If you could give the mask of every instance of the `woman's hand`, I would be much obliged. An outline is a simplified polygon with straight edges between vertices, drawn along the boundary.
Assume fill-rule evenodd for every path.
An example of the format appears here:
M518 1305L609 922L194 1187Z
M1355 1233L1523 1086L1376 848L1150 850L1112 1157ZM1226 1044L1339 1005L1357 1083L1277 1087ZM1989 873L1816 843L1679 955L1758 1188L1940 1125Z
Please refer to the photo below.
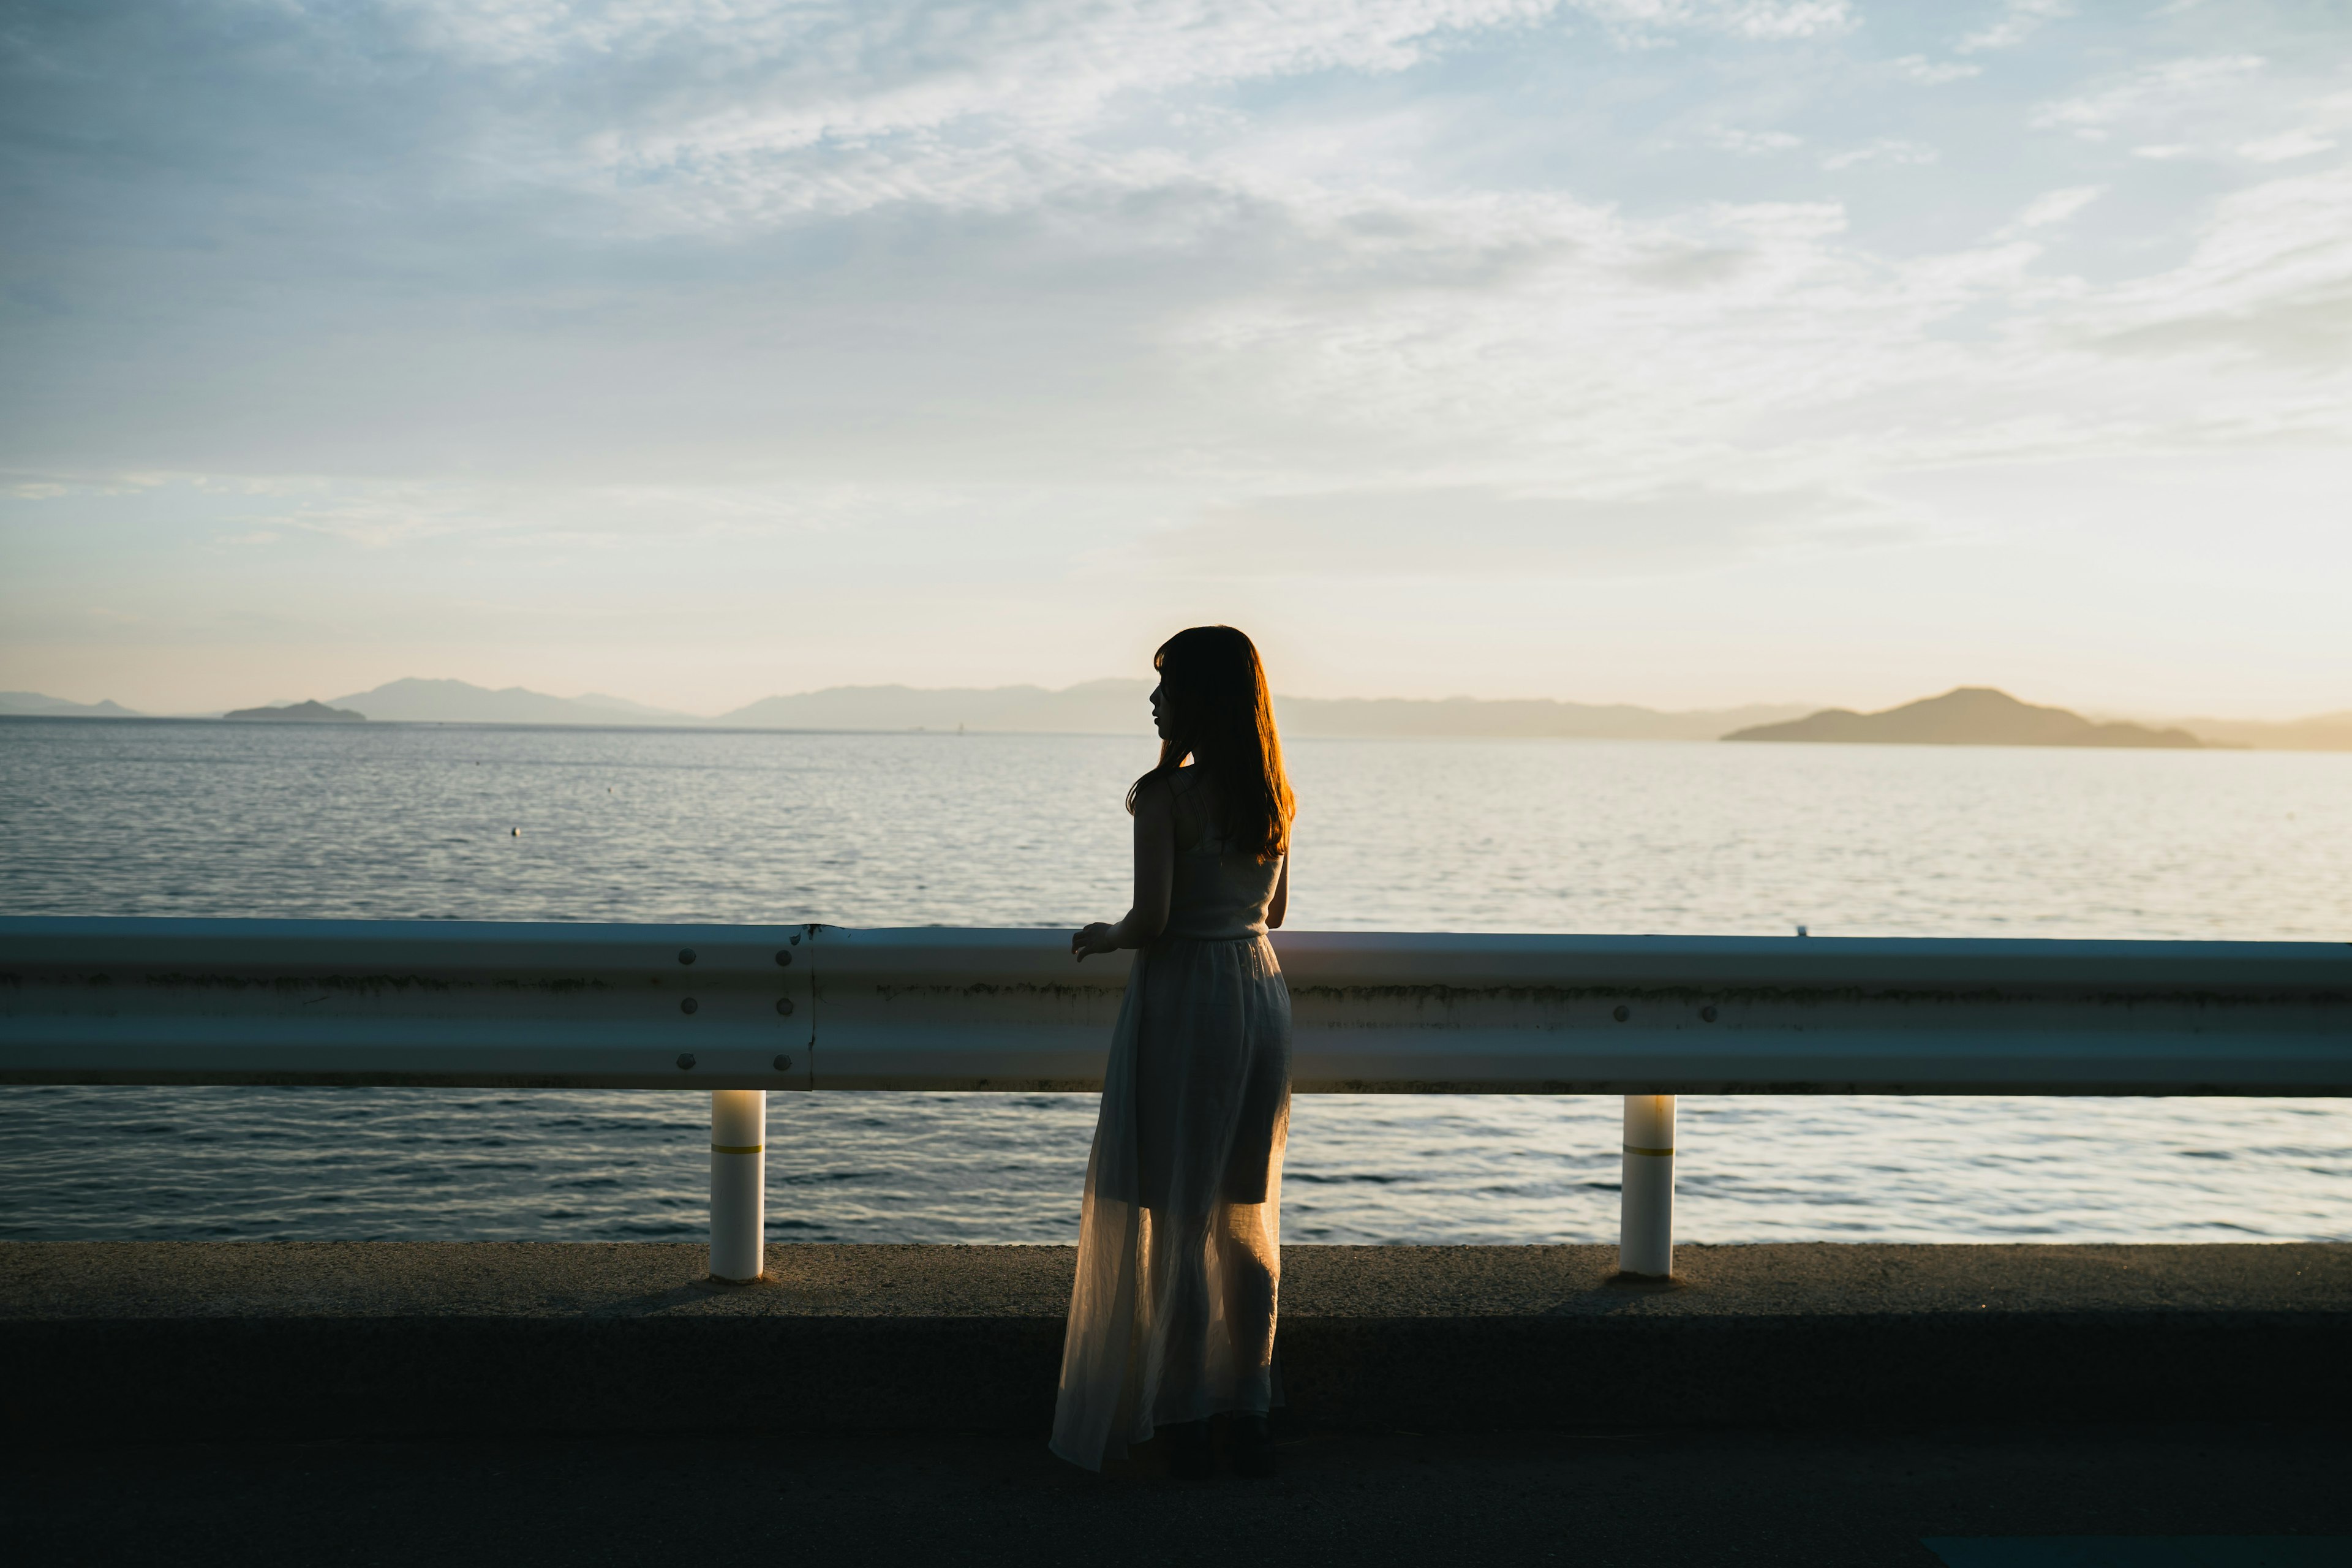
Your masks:
M1087 956L1113 952L1118 950L1117 926L1105 922L1094 922L1074 933L1071 943L1074 959L1081 962Z

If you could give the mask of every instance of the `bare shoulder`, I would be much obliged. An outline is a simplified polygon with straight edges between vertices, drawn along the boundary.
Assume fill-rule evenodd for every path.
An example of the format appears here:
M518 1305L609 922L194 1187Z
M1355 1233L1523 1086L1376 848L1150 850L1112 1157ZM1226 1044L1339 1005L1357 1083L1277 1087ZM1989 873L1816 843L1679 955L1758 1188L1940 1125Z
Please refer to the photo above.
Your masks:
M1172 820L1176 800L1174 784L1165 773L1153 773L1138 781L1134 795L1134 810L1139 821L1148 816L1156 821Z

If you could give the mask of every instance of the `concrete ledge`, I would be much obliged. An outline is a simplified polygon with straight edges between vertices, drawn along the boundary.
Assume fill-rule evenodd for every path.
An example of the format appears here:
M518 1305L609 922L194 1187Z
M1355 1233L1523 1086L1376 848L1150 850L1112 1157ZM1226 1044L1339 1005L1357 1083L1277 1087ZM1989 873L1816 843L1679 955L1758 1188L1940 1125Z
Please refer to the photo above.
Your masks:
M1069 1247L775 1246L761 1285L712 1286L695 1246L500 1244L0 1244L0 1436L16 1444L69 1438L383 1436L446 1433L958 1430L1042 1434L1049 1423L1073 1256ZM1286 1248L1281 1359L1292 1417L1319 1426L1415 1430L2300 1417L2352 1398L2352 1246L1948 1246L1801 1245L1680 1248L1674 1288L1612 1284L1613 1249L1601 1247Z

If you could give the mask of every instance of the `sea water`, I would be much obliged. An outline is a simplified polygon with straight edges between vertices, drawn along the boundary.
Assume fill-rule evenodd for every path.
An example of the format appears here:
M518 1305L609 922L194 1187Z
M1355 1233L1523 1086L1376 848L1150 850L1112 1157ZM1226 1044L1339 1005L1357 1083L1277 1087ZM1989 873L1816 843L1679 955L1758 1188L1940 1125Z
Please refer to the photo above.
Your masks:
M1129 870L1124 786L1153 759L1149 740L1102 737L0 721L0 913L1073 926L1123 912ZM1843 935L2352 940L2352 755L1583 742L1297 741L1288 754L1300 800L1290 923L1296 929ZM0 1237L19 1238L691 1239L704 1232L708 1101L688 1091L0 1088ZM2352 1106L2321 1100L1684 1096L1677 1233L1690 1241L2352 1239ZM1311 1097L1296 1101L1285 1195L1286 1241L1595 1241L1614 1237L1619 1105L1610 1097ZM1071 1241L1095 1102L1090 1095L772 1094L769 1232L774 1240Z

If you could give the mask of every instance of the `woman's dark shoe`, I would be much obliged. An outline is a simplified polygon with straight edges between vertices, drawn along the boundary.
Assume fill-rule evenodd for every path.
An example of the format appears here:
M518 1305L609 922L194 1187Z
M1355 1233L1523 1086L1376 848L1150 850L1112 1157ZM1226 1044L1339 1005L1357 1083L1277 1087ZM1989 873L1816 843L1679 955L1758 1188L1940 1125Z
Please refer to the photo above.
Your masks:
M1201 1420L1157 1427L1154 1435L1165 1456L1169 1474L1179 1479L1202 1479L1209 1478L1213 1472L1207 1421Z
M1225 1446L1228 1460L1236 1476L1261 1479L1275 1477L1277 1468L1266 1415L1242 1414L1226 1417Z

